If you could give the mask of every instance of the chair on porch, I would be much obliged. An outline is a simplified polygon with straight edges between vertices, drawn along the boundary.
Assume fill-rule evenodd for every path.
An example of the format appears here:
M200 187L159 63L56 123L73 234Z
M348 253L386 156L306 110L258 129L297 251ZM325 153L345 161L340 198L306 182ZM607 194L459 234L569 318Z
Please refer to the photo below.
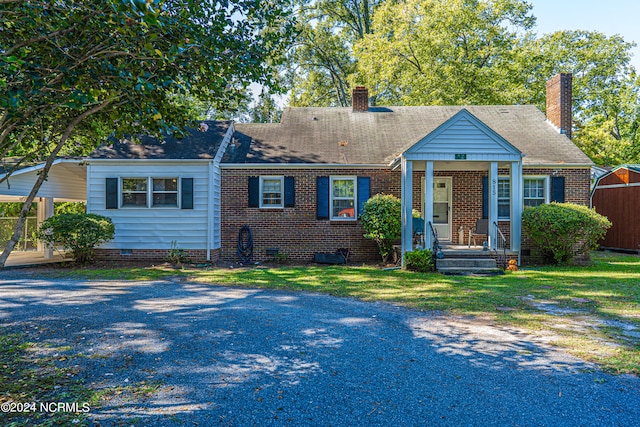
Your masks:
M476 236L483 236L483 243L486 239L488 234L488 219L477 219L475 227L469 230L469 235L468 248L471 244L472 239L475 247L476 245Z

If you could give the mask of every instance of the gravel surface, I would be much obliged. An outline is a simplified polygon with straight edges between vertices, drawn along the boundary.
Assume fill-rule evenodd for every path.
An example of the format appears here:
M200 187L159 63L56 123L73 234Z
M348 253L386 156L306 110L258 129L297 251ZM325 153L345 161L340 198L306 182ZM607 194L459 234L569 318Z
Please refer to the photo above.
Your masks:
M120 393L111 395L104 405L89 412L93 425L198 426L401 426L640 426L640 379L634 376L611 376L519 330L492 325L488 320L425 313L383 303L369 303L314 294L220 287L179 281L139 282L48 280L16 271L0 279L0 324L27 334L27 338L54 345L68 345L83 356L72 358L89 386L99 389L119 386ZM154 384L153 392L140 392L142 384Z

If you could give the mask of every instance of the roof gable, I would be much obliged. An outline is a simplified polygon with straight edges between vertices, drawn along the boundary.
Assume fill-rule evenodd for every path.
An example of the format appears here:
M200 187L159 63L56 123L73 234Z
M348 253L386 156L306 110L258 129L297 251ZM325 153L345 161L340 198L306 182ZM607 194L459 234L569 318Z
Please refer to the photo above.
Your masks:
M462 109L424 137L404 151L403 155L409 160L455 160L478 161L519 161L523 154L504 138L464 108Z

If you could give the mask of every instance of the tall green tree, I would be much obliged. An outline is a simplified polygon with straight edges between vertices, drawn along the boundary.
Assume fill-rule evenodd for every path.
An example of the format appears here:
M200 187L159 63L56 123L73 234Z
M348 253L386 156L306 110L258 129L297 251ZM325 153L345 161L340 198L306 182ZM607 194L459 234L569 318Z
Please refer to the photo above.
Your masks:
M290 27L287 0L239 0L220 2L203 2L192 0L65 0L56 1L13 0L0 2L0 157L18 153L22 161L44 160L44 166L23 206L15 233L0 257L0 268L18 240L26 215L56 156L84 136L97 143L107 128L119 134L177 132L188 123L190 110L179 100L188 95L198 99L214 100L215 106L222 108L242 96L243 88L253 81L269 86L273 81L273 71L289 43Z
M383 104L394 105L504 104L522 99L526 76L520 67L519 57L525 33L533 28L536 19L531 15L531 5L520 0L406 0L397 2L387 2L376 10L372 26L373 31L355 44L355 53L358 59L358 81L367 85Z
M568 72L573 74L574 140L595 163L606 166L612 166L624 162L638 162L636 149L638 141L638 127L640 123L640 85L636 71L630 63L631 50L636 44L627 42L619 35L607 36L601 32L576 30L555 32L530 41L528 48L530 83L532 98L528 101L544 108L545 102L545 81L558 72Z
M350 90L356 70L356 58L353 53L353 44L373 31L372 24L373 12L382 0L321 0L317 1L303 1L298 13L298 39L290 56L290 104L294 106L349 106L351 102Z

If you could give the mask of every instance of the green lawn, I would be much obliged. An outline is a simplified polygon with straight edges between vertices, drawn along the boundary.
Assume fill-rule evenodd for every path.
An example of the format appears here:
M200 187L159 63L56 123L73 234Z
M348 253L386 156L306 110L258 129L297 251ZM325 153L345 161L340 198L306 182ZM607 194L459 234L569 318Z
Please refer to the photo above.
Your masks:
M172 269L164 267L100 270L77 270L58 273L65 276L138 280L158 279L170 276L182 276L198 282L236 286L319 292L342 297L353 297L368 301L386 301L404 304L417 309L467 315L474 315L493 318L498 323L517 326L539 334L553 334L555 344L584 359L596 362L609 372L640 374L640 257L596 252L593 257L593 265L586 267L548 267L524 270L499 276L486 277L466 276L444 276L437 274L422 274L399 270L386 271L372 266L350 266L258 267L235 269Z

